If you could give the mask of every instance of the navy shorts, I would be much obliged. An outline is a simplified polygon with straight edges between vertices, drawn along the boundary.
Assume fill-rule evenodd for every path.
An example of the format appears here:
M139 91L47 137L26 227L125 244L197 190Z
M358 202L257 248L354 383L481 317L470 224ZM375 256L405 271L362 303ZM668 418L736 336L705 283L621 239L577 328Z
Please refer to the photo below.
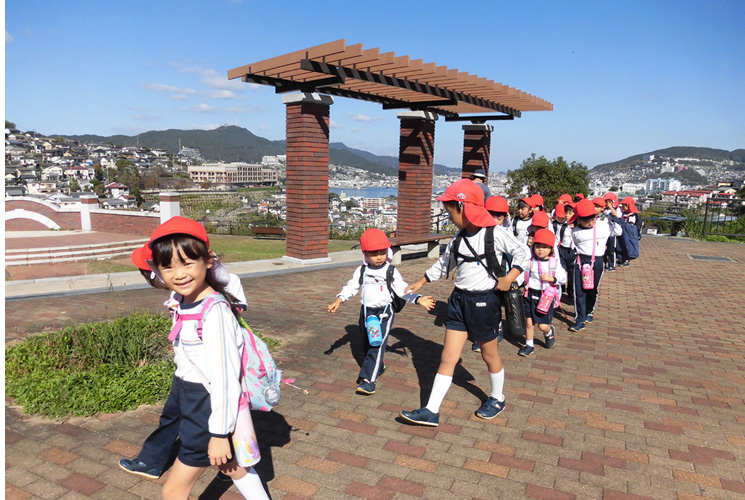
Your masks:
M553 316L554 309L553 302L548 311L549 312L543 313L539 312L536 308L540 299L542 292L539 290L530 289L528 292L528 296L523 298L524 309L526 318L532 318L533 324L551 324Z
M210 467L210 460L207 452L211 435L209 431L209 419L211 412L210 394L202 383L193 383L174 377L172 388L165 406L171 411L176 411L179 415L179 426L180 450L177 458L186 465L193 467Z
M496 338L498 334L497 327L501 319L501 310L499 296L492 290L477 292L470 292L455 288L448 301L448 313L446 323L446 328L458 331L464 331L468 333L468 339L472 341L487 342Z

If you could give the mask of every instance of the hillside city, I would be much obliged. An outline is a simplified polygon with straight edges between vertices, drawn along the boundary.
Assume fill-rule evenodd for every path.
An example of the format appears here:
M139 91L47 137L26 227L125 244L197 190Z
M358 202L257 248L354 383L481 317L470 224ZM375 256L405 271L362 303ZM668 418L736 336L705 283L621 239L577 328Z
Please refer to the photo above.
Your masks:
M103 209L158 211L157 192L168 191L213 197L221 193L233 200L222 210L210 210L198 215L213 223L236 223L241 216L279 225L285 218L285 195L281 189L284 183L286 159L284 155L264 156L260 163L215 163L203 158L197 149L183 147L175 154L170 154L163 149L95 143L84 143L5 128L5 197L26 196L41 198L61 207L79 206L81 194L96 193ZM735 162L688 158L673 158L648 155L633 168L590 173L590 196L601 195L612 190L623 196L634 195L641 210L656 202L668 203L678 209L700 205L714 194L732 196L742 187L745 171ZM373 225L386 229L395 229L397 177L348 166L331 164L329 187L341 193L330 195L329 216L332 229L344 232L350 229ZM506 196L509 176L501 172L492 172L488 178L491 193ZM453 170L453 174L433 176L433 192L438 192L460 177L460 170ZM668 175L686 170L706 182L702 184L687 184ZM367 188L389 192L388 196L347 196L344 190L355 191ZM440 212L441 208L433 195L432 214ZM273 188L259 190L259 197L250 194L251 188Z

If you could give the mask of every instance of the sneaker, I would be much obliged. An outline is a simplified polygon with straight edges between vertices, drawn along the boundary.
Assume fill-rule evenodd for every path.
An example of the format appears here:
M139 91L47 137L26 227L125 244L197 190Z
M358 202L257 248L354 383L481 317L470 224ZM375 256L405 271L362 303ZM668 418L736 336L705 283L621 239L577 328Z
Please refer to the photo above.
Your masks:
M491 419L497 416L500 412L504 410L505 406L505 401L498 402L495 397L489 397L481 406L475 413L478 417L485 419Z
M621 263L618 265L625 267L626 267L630 265L630 262L628 261L626 261Z
M593 316L592 314L588 314L586 319L585 322L588 323L592 323L593 321Z
M605 271L609 272L613 272L617 269L614 267L609 267L605 269Z
M569 327L569 331L576 332L580 331L585 329L585 322L577 322L575 323Z
M530 355L534 352L534 346L525 345L519 350L518 354L521 356L526 357Z
M146 477L152 479L158 479L162 473L159 469L152 468L145 463L136 459L135 460L121 459L119 463L120 468L130 473Z
M551 325L549 332L548 332L544 335L545 337L545 342L546 348L550 348L554 345L556 340L555 335L555 329L553 325Z
M371 395L375 393L375 383L368 380L364 379L359 385L356 390L357 395L358 394Z
M412 423L427 426L437 426L439 423L439 414L436 414L424 407L419 409L411 411L402 411L400 414L401 418Z
M479 343L477 342L473 342L472 347L472 351L474 352L479 353L481 352L481 348Z

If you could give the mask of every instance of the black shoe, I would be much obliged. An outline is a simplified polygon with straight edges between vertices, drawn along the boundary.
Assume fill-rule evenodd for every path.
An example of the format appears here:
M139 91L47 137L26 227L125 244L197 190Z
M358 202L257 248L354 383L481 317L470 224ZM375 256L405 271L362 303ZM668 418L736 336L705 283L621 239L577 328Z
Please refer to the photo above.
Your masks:
M120 468L130 473L146 477L152 479L158 479L162 473L159 469L152 468L143 462L136 459L135 460L121 459L119 463Z

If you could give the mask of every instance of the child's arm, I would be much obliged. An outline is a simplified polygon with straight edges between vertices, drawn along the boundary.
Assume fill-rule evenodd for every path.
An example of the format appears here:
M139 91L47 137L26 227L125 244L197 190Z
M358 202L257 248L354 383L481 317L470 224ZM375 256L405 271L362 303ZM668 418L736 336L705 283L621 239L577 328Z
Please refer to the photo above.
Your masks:
M425 309L430 310L434 307L435 301L430 297L424 297L416 293L408 292L409 287L398 270L394 266L392 287L395 294L410 303L422 305Z
M429 296L419 296L419 298L417 302L416 303L421 306L428 310L432 310L435 306L436 305L436 301L431 298L433 297Z
M508 291L513 283L522 273L526 269L530 262L530 251L528 247L512 235L502 231L494 231L495 250L497 253L510 254L512 257L512 266L505 276L498 279L496 288L501 291Z
M240 382L241 358L238 345L242 338L241 328L227 304L221 302L211 307L204 317L203 330L203 365L205 369L204 375L210 384L210 402L211 410L207 429L211 436L208 452L212 464L227 463L231 457L228 436L234 431L237 417L239 400L242 391Z
M341 298L342 297L337 297L337 298L333 303L328 306L328 312L333 314L334 313L338 310L339 306L344 302Z

